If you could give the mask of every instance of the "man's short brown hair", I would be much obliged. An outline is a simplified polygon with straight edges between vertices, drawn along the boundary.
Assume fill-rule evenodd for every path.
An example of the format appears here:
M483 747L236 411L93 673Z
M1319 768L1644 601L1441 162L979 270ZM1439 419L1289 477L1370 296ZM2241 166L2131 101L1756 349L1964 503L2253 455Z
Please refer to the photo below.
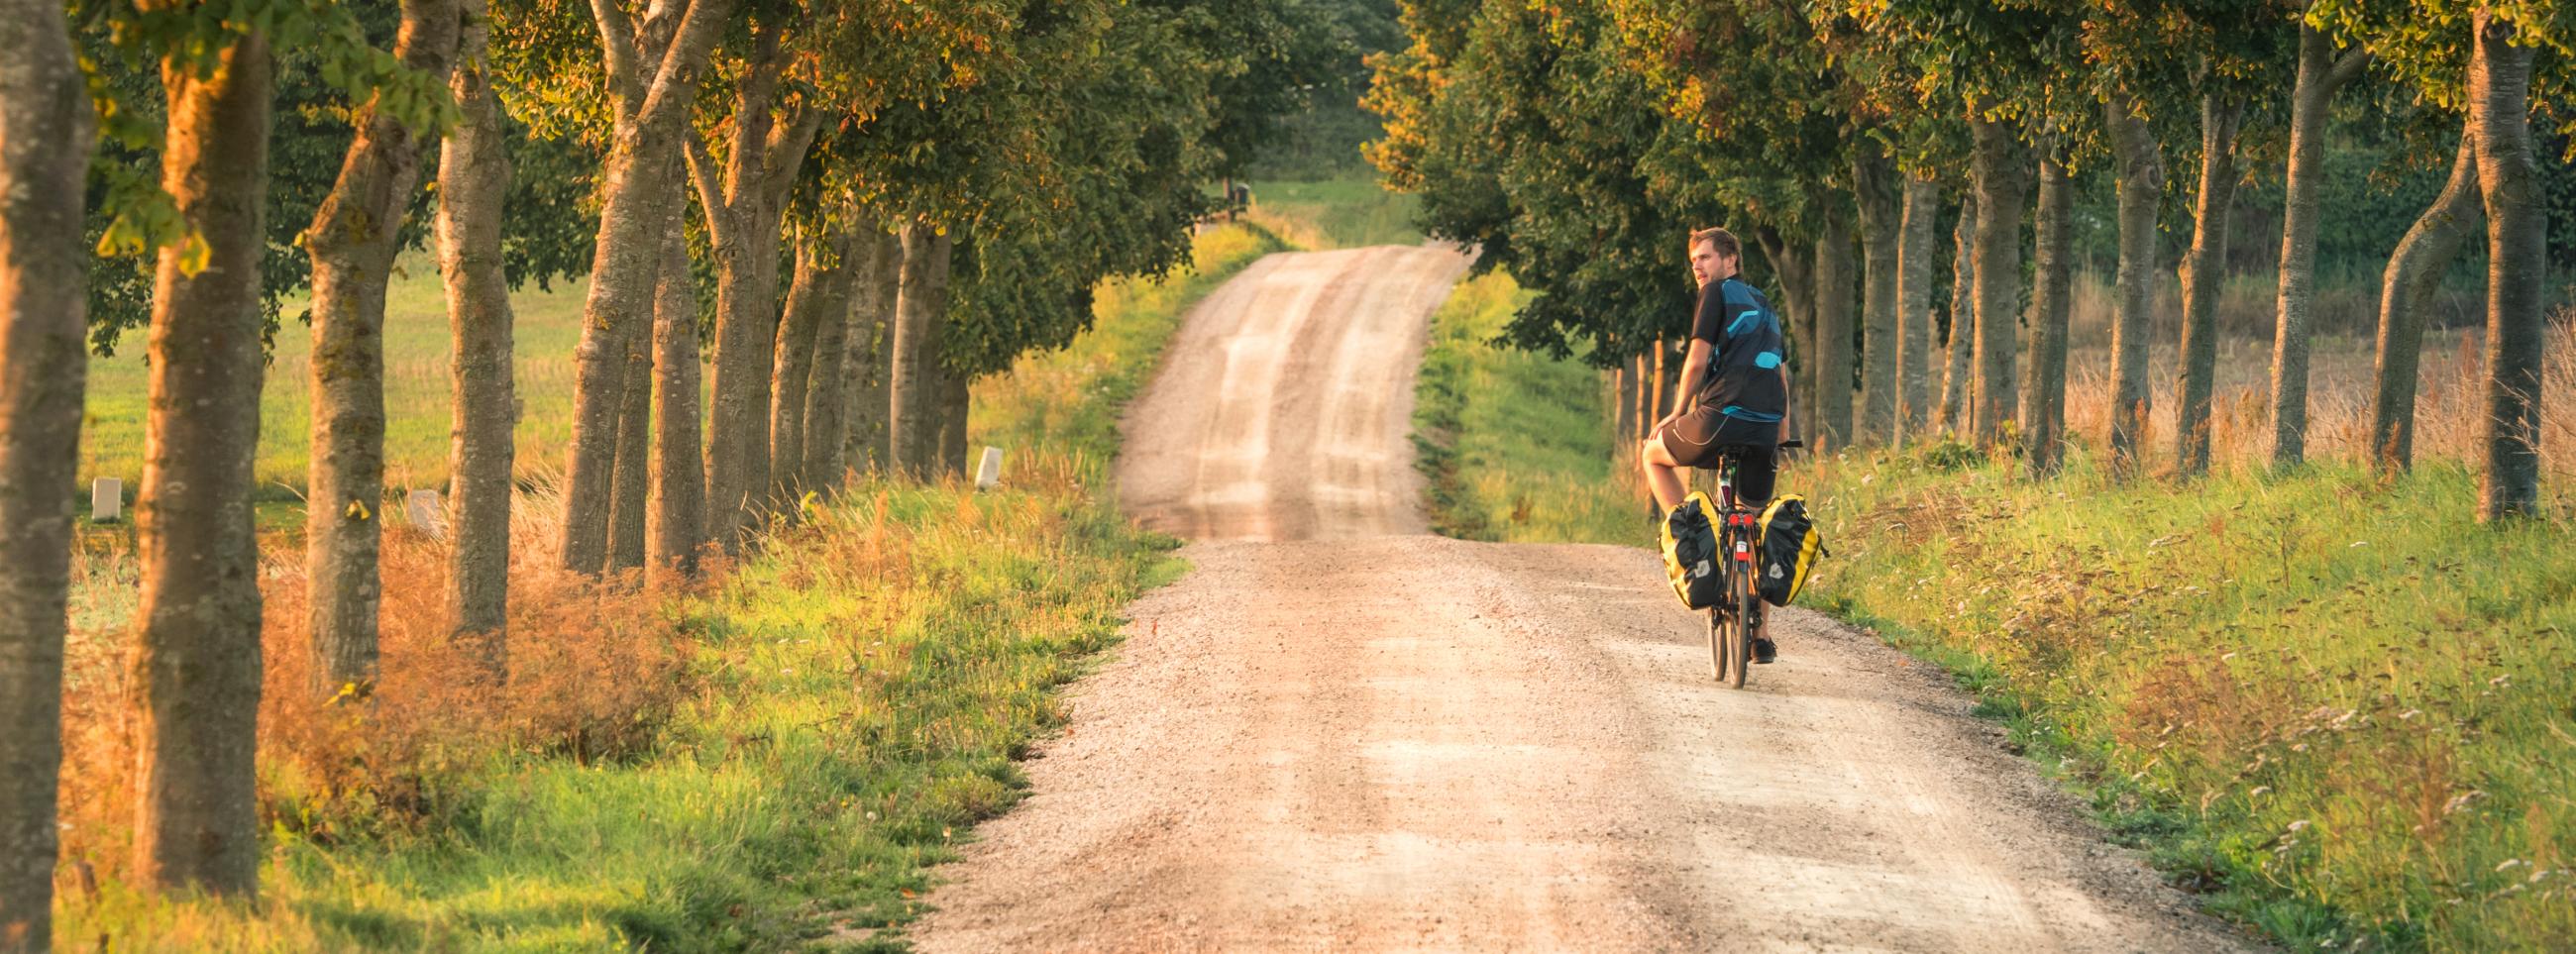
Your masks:
M1725 257L1741 258L1741 245L1736 236L1722 227L1712 227L1693 231L1690 235L1689 247L1693 248L1702 243L1712 244L1716 253Z

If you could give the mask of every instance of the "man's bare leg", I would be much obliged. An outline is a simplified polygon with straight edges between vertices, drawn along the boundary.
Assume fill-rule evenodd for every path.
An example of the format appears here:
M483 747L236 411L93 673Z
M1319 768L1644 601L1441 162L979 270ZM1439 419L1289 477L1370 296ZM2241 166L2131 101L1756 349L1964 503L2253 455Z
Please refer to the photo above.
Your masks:
M1659 431L1656 436L1644 442L1640 452L1641 467L1651 490L1660 505L1659 514L1666 513L1682 502L1687 492L1683 481L1677 472L1679 466L1663 443L1662 435Z

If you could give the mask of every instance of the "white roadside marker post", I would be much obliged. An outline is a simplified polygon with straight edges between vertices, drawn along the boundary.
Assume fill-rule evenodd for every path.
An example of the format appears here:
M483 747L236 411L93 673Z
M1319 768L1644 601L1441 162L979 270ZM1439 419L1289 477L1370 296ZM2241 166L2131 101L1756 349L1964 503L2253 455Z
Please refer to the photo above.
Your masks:
M991 490L997 486L1000 478L1002 451L996 447L987 446L983 449L976 476L975 485L978 491Z
M409 521L434 539L444 540L446 533L443 507L439 491L432 489L416 489L407 493L405 510Z
M121 519L121 478L101 477L94 480L92 490L92 520L97 523L112 523Z

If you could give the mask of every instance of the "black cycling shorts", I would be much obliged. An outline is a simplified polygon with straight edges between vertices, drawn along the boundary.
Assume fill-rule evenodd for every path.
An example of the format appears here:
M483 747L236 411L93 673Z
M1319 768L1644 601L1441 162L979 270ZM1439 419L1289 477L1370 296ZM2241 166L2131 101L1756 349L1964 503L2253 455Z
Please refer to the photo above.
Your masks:
M1747 421L1725 415L1714 408L1703 406L1681 417L1658 435L1678 465L1700 469L1716 469L1730 453L1738 462L1732 484L1741 503L1751 507L1768 501L1774 492L1777 472L1776 451L1780 424Z

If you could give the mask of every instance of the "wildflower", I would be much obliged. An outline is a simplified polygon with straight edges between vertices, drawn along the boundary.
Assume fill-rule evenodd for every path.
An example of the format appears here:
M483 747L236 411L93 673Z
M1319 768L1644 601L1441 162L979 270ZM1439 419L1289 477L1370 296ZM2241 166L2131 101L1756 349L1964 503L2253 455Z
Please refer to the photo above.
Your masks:
M2294 834L2305 830L2311 826L2311 823L2306 819L2292 821L2287 827L2287 832Z
M2257 786L2248 793L2248 798L2259 798L2271 792L2271 786Z

